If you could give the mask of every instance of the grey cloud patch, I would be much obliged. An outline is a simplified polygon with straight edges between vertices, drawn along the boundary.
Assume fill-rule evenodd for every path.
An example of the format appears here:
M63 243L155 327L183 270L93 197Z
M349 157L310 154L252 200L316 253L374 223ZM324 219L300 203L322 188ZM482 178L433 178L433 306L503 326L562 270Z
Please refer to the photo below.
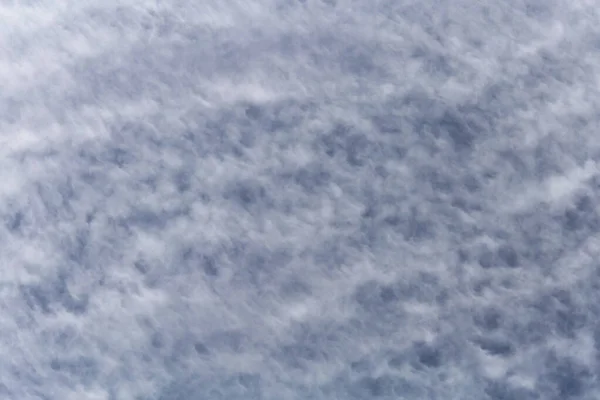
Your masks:
M597 397L600 339L598 253L598 167L596 57L598 16L590 2L493 1L288 1L265 1L152 4L145 2L88 2L59 5L46 1L0 6L7 20L0 30L0 162L0 308L0 394L6 399L266 399L432 399L440 397L490 399L588 399Z

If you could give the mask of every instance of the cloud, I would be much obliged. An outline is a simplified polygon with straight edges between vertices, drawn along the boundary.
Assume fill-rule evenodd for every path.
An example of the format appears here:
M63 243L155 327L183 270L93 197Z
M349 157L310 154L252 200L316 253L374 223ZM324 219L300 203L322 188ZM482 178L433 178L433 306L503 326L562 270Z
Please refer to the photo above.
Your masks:
M591 398L597 392L595 351L599 348L595 235L599 230L597 162L600 147L596 133L598 15L591 2L516 0L510 2L424 1L290 0L162 3L132 0L116 2L0 2L0 55L0 308L0 394L6 399L330 399L472 397L495 400L510 398Z

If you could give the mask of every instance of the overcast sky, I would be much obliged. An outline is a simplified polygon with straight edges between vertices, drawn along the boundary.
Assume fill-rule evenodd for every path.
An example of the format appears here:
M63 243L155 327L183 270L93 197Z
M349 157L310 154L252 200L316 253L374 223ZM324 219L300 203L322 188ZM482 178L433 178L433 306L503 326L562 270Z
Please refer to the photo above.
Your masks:
M10 400L422 400L592 400L600 397L600 173L599 92L600 60L600 7L592 0L118 0L0 0L0 398Z

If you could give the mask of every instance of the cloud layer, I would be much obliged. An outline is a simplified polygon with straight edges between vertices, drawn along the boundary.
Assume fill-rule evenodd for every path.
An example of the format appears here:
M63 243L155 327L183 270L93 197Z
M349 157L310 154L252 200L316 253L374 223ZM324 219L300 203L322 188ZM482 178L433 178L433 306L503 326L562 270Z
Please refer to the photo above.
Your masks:
M0 290L0 396L7 399L123 400L244 399L595 399L598 395L600 285L597 264L600 254L598 96L600 14L592 1L303 0L187 1L5 1L0 1Z

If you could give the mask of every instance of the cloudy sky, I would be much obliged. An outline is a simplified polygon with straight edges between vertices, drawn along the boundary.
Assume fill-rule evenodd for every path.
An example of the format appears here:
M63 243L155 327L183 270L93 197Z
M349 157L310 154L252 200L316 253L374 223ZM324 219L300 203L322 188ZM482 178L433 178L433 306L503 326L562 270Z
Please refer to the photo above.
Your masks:
M338 400L401 399L422 400L534 400L597 399L600 395L600 132L600 10L592 0L90 0L0 0L0 398L10 400Z

